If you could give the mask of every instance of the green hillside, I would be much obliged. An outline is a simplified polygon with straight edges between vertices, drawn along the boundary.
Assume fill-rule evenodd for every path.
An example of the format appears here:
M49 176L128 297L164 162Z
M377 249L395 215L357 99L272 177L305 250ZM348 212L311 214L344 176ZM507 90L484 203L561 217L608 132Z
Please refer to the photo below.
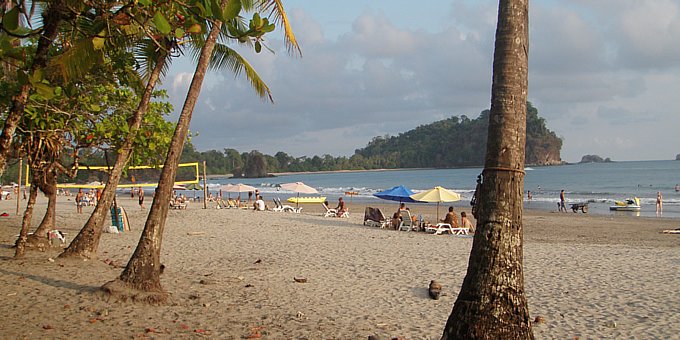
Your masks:
M455 116L444 120L421 126L396 136L375 137L365 148L357 149L355 153L369 160L369 163L378 164L385 168L436 167L440 168L464 166L480 166L484 164L486 145L489 110L484 110L477 119L470 119L464 115L459 117ZM527 102L527 135L526 164L539 165L559 164L562 140L546 127L545 120L538 116L538 110Z

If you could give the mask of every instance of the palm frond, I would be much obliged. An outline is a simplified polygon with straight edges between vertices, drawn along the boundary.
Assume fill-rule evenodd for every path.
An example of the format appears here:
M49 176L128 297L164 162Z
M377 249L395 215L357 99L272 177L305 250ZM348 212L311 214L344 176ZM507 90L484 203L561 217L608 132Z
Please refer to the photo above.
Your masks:
M80 39L73 44L68 50L63 53L52 58L48 67L49 71L58 73L65 81L72 79L80 78L87 74L93 66L104 61L104 51L100 49L96 49L93 44L91 39Z
M150 39L145 39L138 42L134 49L137 62L140 66L139 72L146 83L152 70L154 69L159 58L163 57L167 59L161 71L161 77L165 75L169 69L172 58L170 58L168 52L160 49L156 43Z
M284 28L284 42L289 54L302 57L302 53L285 11L281 0L260 0L261 2L260 6L263 11L269 11L269 16L273 19L272 23L279 24Z
M213 53L211 57L209 66L210 70L230 69L236 78L243 72L246 76L252 87L263 100L267 99L271 102L273 102L273 98L270 89L260 77L251 65L241 56L234 50L223 44L216 44Z

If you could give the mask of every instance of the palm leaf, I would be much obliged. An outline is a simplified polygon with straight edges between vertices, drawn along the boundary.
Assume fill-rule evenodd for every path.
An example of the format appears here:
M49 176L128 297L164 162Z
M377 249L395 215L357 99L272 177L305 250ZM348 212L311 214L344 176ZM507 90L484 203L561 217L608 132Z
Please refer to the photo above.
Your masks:
M270 103L274 101L270 90L251 65L241 56L234 50L223 44L216 44L210 61L209 68L212 70L229 69L234 73L235 77L240 75L243 71L253 88L262 99L269 99Z
M137 43L134 49L134 52L137 62L140 66L140 73L145 81L146 82L151 72L155 67L157 62L162 55L167 59L161 71L161 77L165 75L169 69L172 58L170 58L168 52L165 50L160 49L156 43L150 39L143 39Z
M280 23L284 30L284 40L288 53L302 57L302 52L293 31L283 6L281 0L261 0L262 2L260 5L263 11L269 11L269 15L273 20L272 22L278 25Z

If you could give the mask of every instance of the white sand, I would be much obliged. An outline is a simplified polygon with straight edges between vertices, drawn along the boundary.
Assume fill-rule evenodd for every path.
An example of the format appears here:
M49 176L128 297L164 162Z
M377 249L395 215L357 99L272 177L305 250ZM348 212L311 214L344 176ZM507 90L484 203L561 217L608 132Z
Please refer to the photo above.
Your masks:
M123 234L103 234L97 261L48 261L60 253L56 247L45 252L30 251L25 259L13 260L13 245L22 217L15 214L16 201L0 201L0 212L10 212L10 217L0 217L0 309L2 338L121 338L140 337L173 338L195 336L224 339L240 339L257 334L269 339L365 339L374 333L384 338L439 339L464 277L472 239L447 235L436 236L421 233L384 230L362 226L363 206L352 206L350 219L322 218L320 206L305 206L302 214L232 210L201 209L201 204L191 204L188 210L170 210L163 241L162 262L167 266L161 282L172 298L168 305L152 306L103 300L96 292L102 284L118 276L123 269L104 262L125 266L136 245L148 211L141 211L133 199L120 197L120 204L126 207L134 230ZM536 338L674 338L680 332L679 297L676 290L680 261L680 235L659 234L660 230L680 227L679 220L529 212L525 215L525 279L531 316L542 316L546 323L533 325ZM56 224L73 239L93 208L85 208L85 214L76 214L73 202L60 197ZM445 296L436 301L427 297L427 285L433 278L443 283ZM37 227L45 207L45 198L40 199L32 228ZM418 207L417 213L434 215L434 207ZM308 283L295 283L293 277L305 277ZM389 212L397 205L385 205L383 210Z

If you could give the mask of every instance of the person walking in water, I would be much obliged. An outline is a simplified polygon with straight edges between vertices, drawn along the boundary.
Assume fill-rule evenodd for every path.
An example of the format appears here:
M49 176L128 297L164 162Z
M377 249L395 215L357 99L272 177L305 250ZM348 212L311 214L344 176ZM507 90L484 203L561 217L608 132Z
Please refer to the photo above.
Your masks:
M658 216L662 215L663 203L663 199L662 195L660 191L657 192L656 205L656 212L657 216Z

